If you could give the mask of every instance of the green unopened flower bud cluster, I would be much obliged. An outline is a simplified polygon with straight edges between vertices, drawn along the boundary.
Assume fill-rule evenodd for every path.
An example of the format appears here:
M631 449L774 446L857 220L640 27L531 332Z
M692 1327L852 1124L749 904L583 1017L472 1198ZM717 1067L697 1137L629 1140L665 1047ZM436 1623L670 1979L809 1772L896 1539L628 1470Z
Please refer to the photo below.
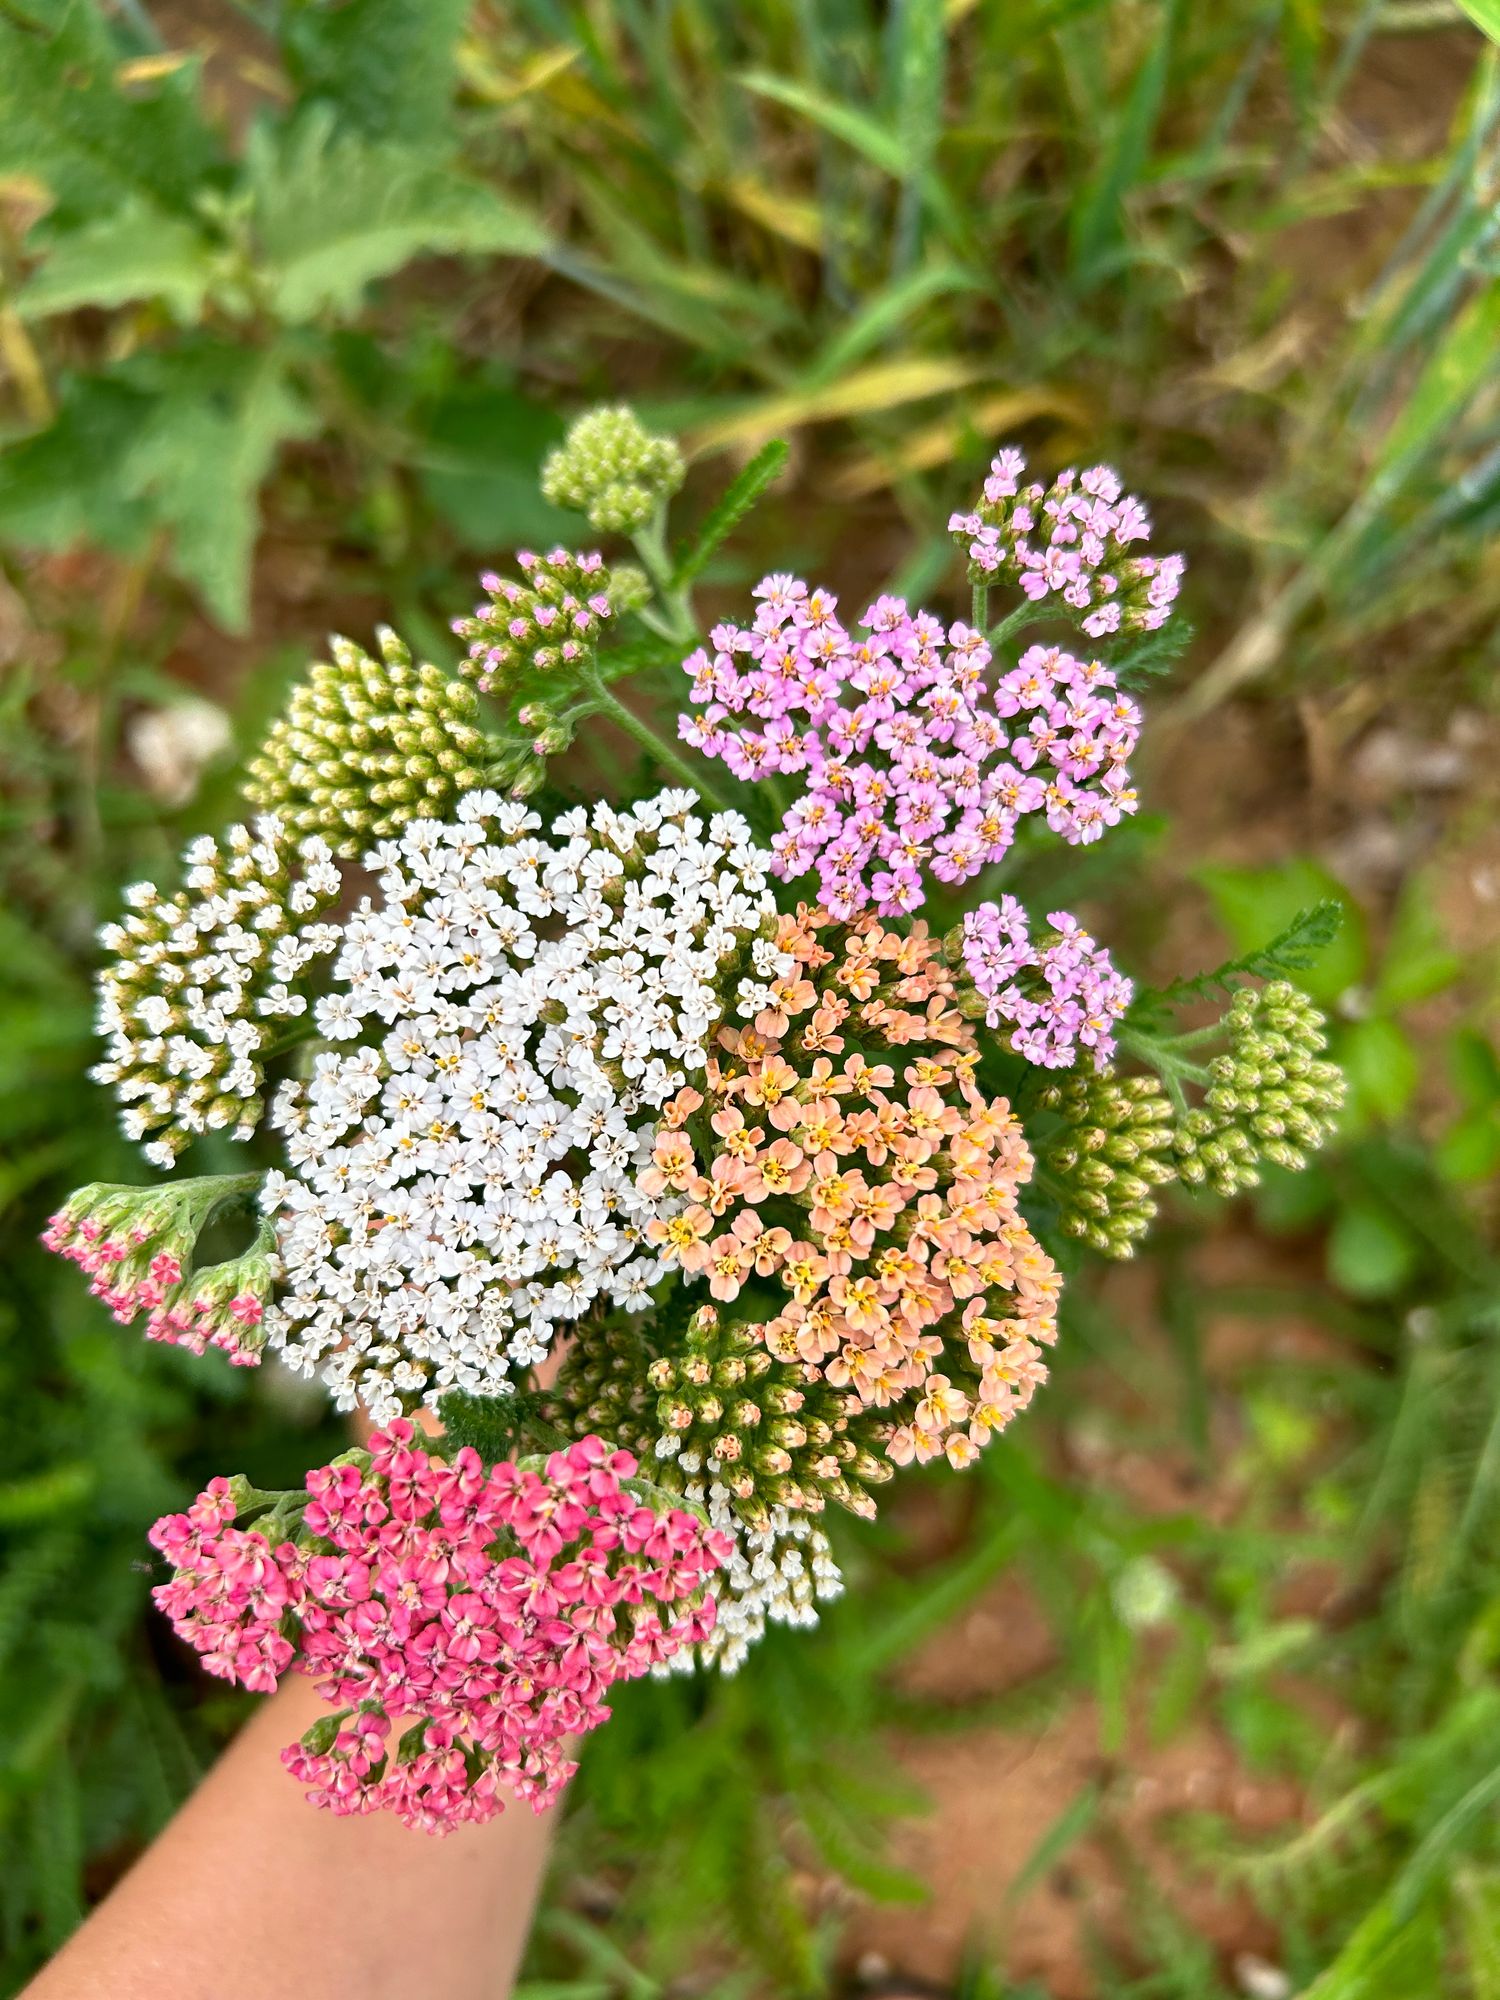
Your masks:
M1060 1201L1060 1227L1105 1256L1129 1259L1158 1213L1155 1190L1175 1178L1173 1110L1156 1075L1121 1076L1078 1071L1044 1086L1037 1103L1065 1121L1056 1134L1040 1143L1038 1166Z
M870 1489L892 1476L892 1464L878 1449L877 1423L854 1396L844 1395L804 1368L776 1361L750 1327L724 1322L711 1305L694 1313L674 1351L647 1360L640 1335L631 1327L580 1328L557 1387L573 1428L616 1436L655 1465L651 1478L666 1490L680 1493L701 1470L726 1490L736 1518L750 1527L764 1527L775 1508L815 1514L832 1502L868 1518L875 1512Z
M296 833L321 835L337 855L352 859L416 818L447 818L460 795L483 782L490 754L473 689L432 665L418 664L394 631L380 628L378 660L347 638L331 641L332 660L316 664L295 692L249 769L246 793L251 802L277 812Z
M143 1150L151 1163L168 1169L194 1136L214 1130L247 1139L263 1114L264 1061L285 1029L278 1024L308 1012L308 976L340 943L338 927L317 919L341 894L342 882L326 841L313 834L298 841L278 816L264 813L251 826L233 825L220 841L203 836L187 848L185 888L168 897L146 882L125 891L126 915L99 933L110 960L100 973L98 1028L108 1039L106 1059L91 1073L116 1091L127 1137L148 1141Z
M542 492L551 503L584 513L595 531L632 534L646 526L683 483L685 463L674 439L649 432L629 406L599 408L582 416L570 427L563 444L549 455L542 469Z
M1326 1044L1324 1016L1307 996L1287 981L1276 981L1257 991L1244 988L1236 996L1223 1024L1230 1046L1210 1063L1210 1081L1201 1106L1189 1112L1174 1134L1181 1179L1229 1197L1258 1182L1263 1161L1298 1170L1329 1137L1346 1088L1340 1070L1320 1055Z

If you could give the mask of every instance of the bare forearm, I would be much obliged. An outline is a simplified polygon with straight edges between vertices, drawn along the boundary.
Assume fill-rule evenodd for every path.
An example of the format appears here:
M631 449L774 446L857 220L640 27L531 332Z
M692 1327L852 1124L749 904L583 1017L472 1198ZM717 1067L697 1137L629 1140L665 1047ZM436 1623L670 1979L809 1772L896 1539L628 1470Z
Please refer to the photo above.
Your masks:
M324 1711L309 1683L295 1678L264 1705L157 1842L22 1997L26 2000L290 2000L409 2000L412 1993L442 1992L447 2000L501 2000L512 1988L546 1860L551 1818L511 1804L498 1820L438 1838L411 1831L386 1813L342 1820L308 1805L277 1754Z

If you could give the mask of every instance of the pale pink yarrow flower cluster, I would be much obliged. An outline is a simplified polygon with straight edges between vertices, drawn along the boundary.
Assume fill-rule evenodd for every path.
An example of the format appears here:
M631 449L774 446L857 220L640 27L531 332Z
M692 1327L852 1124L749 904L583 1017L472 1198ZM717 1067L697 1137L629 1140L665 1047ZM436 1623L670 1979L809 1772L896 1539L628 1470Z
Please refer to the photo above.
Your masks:
M716 1611L704 1585L729 1552L729 1540L686 1511L655 1512L626 1489L637 1461L591 1436L549 1456L543 1473L504 1461L488 1470L467 1447L446 1460L417 1446L411 1424L398 1419L358 1454L308 1474L299 1529L289 1517L269 1533L234 1525L236 1497L230 1482L216 1479L187 1512L159 1520L150 1537L175 1568L154 1599L214 1674L266 1692L290 1666L316 1680L333 1711L282 1756L313 1802L341 1815L391 1809L407 1824L438 1833L501 1811L501 1787L543 1810L574 1772L563 1743L608 1719L605 1697L616 1681L638 1677L709 1635Z
M1082 630L1097 638L1125 629L1155 630L1165 623L1179 590L1186 559L1176 554L1160 557L1127 553L1134 545L1150 539L1150 521L1140 500L1123 492L1119 476L1108 466L1064 470L1047 489L1039 483L1020 484L1026 461L1019 451L1006 447L994 457L979 504L971 511L953 513L947 525L967 554L974 582L1011 580L1034 602L1054 597L1072 613L1082 613Z
M105 1304L119 1324L130 1325L144 1312L148 1339L183 1346L200 1355L210 1346L223 1350L235 1365L257 1365L265 1340L262 1323L271 1285L269 1266L264 1258L248 1258L198 1271L191 1270L193 1238L174 1241L140 1221L112 1229L102 1217L65 1209L52 1216L40 1239L46 1248L80 1265L90 1278L90 1291Z
M576 554L559 547L545 556L522 550L516 558L524 583L487 571L480 577L490 601L477 607L471 617L454 620L452 630L468 642L468 660L461 670L483 692L502 692L526 671L545 673L581 667L597 648L603 626L613 616L608 573L599 552Z
M760 602L752 629L724 623L684 662L700 711L679 719L680 736L746 781L779 773L803 777L803 789L772 842L776 874L789 881L816 868L821 903L841 921L873 910L882 917L912 911L925 901L924 877L961 884L1007 853L1023 815L1038 812L1068 842L1090 842L1137 807L1126 764L1139 736L1140 713L1103 664L1033 645L1015 669L987 683L992 654L984 636L959 621L950 627L890 596L878 598L851 635L836 618L837 598L787 575L771 575L755 588Z
M1130 1006L1133 983L1115 969L1106 950L1066 912L1050 913L1051 931L1034 943L1026 911L1012 895L984 903L964 916L962 946L965 965L979 994L988 1001L987 1026L1010 1026L1012 1048L1029 1063L1046 1068L1073 1067L1081 1050L1091 1051L1096 1069L1105 1070L1116 1050L1113 1027Z

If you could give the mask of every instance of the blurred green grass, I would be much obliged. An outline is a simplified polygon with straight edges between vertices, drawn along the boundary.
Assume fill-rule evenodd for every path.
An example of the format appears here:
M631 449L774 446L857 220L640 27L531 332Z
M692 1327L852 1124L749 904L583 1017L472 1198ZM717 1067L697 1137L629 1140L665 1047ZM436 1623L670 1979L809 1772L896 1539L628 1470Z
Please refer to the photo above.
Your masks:
M1075 892L1108 899L1120 946L1171 971L1263 942L1299 904L1337 894L1350 918L1320 977L1354 1089L1341 1145L1324 1168L1273 1184L1227 1227L1204 1206L1175 1208L1140 1290L1081 1277L1046 1406L966 1483L917 1482L912 1505L845 1540L857 1588L814 1638L778 1634L737 1683L636 1689L591 1751L537 1952L532 1997L662 1994L685 1963L696 1991L815 1993L849 1976L832 1878L874 1898L921 1895L883 1847L883 1822L913 1802L873 1733L1034 1728L1092 1701L1105 1777L1068 1801L1017 1878L1017 1899L1118 1832L1140 1744L1211 1727L1247 1769L1295 1782L1302 1820L1258 1841L1206 1813L1175 1829L1185 1853L1259 1902L1288 1987L1318 1998L1500 1994L1500 1650L1497 941L1483 898L1448 891L1492 866L1500 433L1494 372L1500 69L1481 33L1445 5L1071 0L467 5L457 0L171 5L9 0L0 9L0 1157L1 1228L0 1933L18 1985L165 1816L240 1711L197 1682L145 1611L144 1525L229 1461L280 1476L326 1451L327 1420L276 1383L153 1351L116 1329L33 1239L72 1180L133 1171L88 1067L92 932L128 882L231 809L232 751L191 787L150 771L138 725L192 693L224 708L243 752L326 625L392 620L435 652L480 560L565 528L535 496L535 466L574 408L623 393L689 437L704 484L775 432L793 442L790 477L707 579L728 600L773 556L859 593L937 588L948 554L941 524L1001 438L1019 434L1040 460L1111 454L1189 555L1196 648L1152 704L1154 826L1099 853ZM1005 1697L914 1695L905 1663L1003 1577L1042 1605L1056 1663ZM1089 1940L1092 1991L1193 1997L1247 1989L1160 1882L1136 1868L1130 1933ZM1203 1502L1161 1509L1096 1472L1098 1442L1188 1467ZM978 1938L962 1992L1020 1996ZM1235 1315L1264 1330L1251 1356L1225 1363L1221 1326ZM1288 1609L1288 1579L1331 1576L1312 1612ZM1434 793L1409 774L1441 751L1459 775ZM1395 776L1360 779L1382 739Z

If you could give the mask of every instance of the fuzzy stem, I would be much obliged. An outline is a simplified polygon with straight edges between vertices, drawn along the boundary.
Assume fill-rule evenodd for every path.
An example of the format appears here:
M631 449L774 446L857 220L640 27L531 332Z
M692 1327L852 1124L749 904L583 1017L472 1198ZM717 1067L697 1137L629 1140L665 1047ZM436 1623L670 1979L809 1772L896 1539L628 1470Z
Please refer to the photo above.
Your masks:
M1205 1087L1213 1081L1210 1072L1201 1065L1182 1058L1178 1051L1177 1039L1163 1040L1139 1028L1122 1027L1117 1036L1120 1046L1156 1070L1175 1098L1181 1093L1172 1086L1184 1080Z
M648 625L670 639L691 643L697 636L697 625L691 602L691 589L677 584L666 535L667 506L663 503L652 518L632 538L632 542L659 594L666 617L648 616L645 611L639 614Z
M986 634L992 650L1030 624L1042 622L1041 616L1030 601L1026 599Z

